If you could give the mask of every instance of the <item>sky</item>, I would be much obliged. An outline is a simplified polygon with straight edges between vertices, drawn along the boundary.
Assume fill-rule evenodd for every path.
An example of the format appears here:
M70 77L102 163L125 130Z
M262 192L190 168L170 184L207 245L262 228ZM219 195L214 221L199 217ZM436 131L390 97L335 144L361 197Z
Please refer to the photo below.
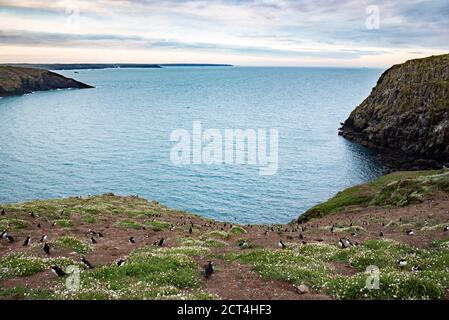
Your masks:
M35 63L116 63L226 63L245 66L320 66L343 67L385 67L411 59L449 52L449 0L370 1L356 0L213 0L206 1L178 0L0 0L0 63L28 62Z

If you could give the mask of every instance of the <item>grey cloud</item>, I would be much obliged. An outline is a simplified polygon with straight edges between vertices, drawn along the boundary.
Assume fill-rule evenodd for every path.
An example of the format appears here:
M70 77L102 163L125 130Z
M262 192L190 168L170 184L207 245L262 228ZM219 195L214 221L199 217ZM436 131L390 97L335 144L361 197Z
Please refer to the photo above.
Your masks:
M20 31L0 31L0 42L4 44L22 45L55 46L94 47L98 45L115 47L120 46L122 47L144 49L154 48L177 49L188 49L214 51L235 52L239 53L263 55L299 57L301 56L320 57L347 58L353 58L365 55L376 55L384 53L383 51L342 50L328 51L288 50L278 50L267 47L241 46L219 45L212 43L187 43L173 40L161 39L150 39L137 36L122 36L106 34L97 34L83 35L59 33L48 33Z

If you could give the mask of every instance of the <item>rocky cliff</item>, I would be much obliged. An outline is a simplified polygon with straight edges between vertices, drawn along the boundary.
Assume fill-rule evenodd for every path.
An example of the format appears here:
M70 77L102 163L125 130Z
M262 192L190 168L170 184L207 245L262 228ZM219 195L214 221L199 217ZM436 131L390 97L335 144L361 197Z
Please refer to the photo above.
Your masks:
M393 66L382 74L371 94L353 111L340 130L340 134L344 137L380 151L386 154L403 159L402 164L409 167L436 167L449 164L449 54L411 60L403 64Z
M5 96L18 95L36 91L72 88L92 88L91 86L63 76L56 73L41 69L7 66L0 66L0 96Z

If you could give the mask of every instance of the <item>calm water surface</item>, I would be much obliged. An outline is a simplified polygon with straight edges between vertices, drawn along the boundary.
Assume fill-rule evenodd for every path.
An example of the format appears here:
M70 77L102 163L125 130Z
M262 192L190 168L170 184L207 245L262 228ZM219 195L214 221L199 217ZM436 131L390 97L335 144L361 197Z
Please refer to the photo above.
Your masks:
M280 68L235 68L106 69L96 70L64 71L60 73L95 86L95 89L41 92L19 97L0 98L0 202L7 203L35 199L114 192L118 194L136 194L151 199L155 199L169 206L194 212L204 216L243 223L286 223L310 207L328 198L345 187L372 179L386 171L373 153L338 136L337 129L354 107L369 94L382 70L368 69ZM208 165L174 166L169 159L173 144L169 139L171 131L177 128L191 130L193 121L202 121L203 128L234 129L278 128L279 132L279 169L275 176L259 176L258 166L242 165Z

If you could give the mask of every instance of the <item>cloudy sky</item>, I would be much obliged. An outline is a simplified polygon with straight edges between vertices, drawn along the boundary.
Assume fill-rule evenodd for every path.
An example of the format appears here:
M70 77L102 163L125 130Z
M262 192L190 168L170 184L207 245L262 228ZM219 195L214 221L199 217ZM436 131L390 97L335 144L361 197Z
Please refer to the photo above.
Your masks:
M114 62L159 63L181 62L198 63L228 63L240 65L385 67L408 59L449 52L449 0L370 1L360 0L211 0L207 1L175 0L158 1L154 0L0 0L0 62Z

